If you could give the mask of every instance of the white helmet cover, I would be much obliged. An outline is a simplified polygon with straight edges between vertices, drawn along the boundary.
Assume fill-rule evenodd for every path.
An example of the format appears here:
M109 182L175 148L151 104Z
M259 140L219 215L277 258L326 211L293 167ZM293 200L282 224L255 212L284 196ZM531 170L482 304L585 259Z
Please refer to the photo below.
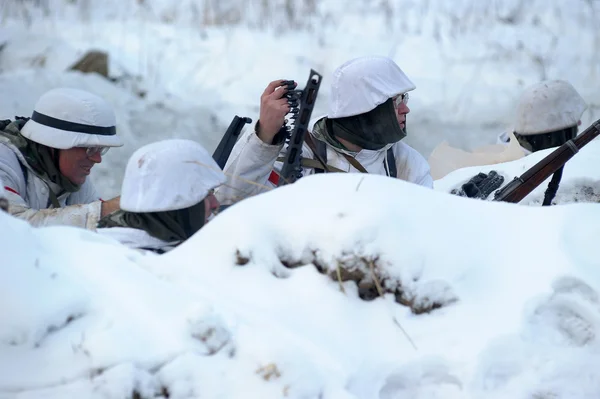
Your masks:
M537 83L526 88L520 98L517 108L514 126L514 131L522 135L532 135L546 133L559 130L577 125L587 105L581 96L570 83L560 80L551 80Z
M331 119L359 115L370 111L394 96L414 90L416 86L391 58L380 56L367 56L353 59L343 64L334 71L332 78L328 117Z
M121 209L132 212L158 212L176 210L187 208L198 203L208 195L209 191L224 183L226 179L224 174L208 152L197 142L185 139L169 139L152 143L139 148L130 158L126 167L122 188L120 203Z
M121 139L116 133L116 119L114 111L108 103L101 98L91 93L77 89L63 88L57 88L49 91L42 95L36 104L32 116L22 128L21 134L33 141L56 149L67 149L75 147L90 147L94 146L117 147L124 145Z

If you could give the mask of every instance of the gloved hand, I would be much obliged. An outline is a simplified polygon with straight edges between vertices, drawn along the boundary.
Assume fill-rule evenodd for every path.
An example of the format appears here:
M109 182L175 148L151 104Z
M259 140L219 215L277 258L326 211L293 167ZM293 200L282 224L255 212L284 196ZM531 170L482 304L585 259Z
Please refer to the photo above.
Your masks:
M490 194L501 186L504 181L504 177L500 175L495 171L491 170L487 175L484 173L480 173L474 176L466 183L462 185L460 189L453 189L450 194L469 197L469 198L486 199Z

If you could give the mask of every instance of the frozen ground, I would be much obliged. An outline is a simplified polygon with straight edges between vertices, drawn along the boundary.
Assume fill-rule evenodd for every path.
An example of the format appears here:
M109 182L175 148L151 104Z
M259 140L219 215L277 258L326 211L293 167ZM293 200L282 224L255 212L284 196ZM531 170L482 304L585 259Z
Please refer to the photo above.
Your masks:
M600 209L596 203L543 208L473 200L452 196L384 177L353 175L308 176L295 184L241 202L222 213L185 244L164 256L138 254L94 233L64 227L34 228L0 213L0 249L4 260L0 274L0 365L0 399L81 397L92 398L390 398L590 398L600 396L599 349L600 308L597 239L600 222ZM312 203L315 191L322 194L322 206L314 207Z

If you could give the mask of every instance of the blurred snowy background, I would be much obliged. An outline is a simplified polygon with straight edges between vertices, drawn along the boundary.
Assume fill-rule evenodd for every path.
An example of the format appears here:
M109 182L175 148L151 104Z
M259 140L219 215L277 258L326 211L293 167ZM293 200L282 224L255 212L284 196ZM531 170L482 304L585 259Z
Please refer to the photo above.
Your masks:
M351 58L371 54L391 55L418 87L411 95L407 141L426 157L443 139L464 150L494 142L497 135L510 125L515 101L525 86L543 79L564 79L570 81L590 105L583 118L583 127L600 116L600 96L596 93L600 77L600 2L595 0L450 0L47 0L1 0L0 5L0 88L0 119L29 114L40 94L56 86L82 87L103 96L117 108L120 134L125 136L126 146L108 153L92 178L106 197L118 194L124 166L130 154L142 144L169 137L196 138L212 152L234 114L258 118L259 96L269 81L281 78L294 79L303 87L311 67L326 76L314 115L326 112L329 76L338 65ZM67 70L91 49L109 53L109 78Z

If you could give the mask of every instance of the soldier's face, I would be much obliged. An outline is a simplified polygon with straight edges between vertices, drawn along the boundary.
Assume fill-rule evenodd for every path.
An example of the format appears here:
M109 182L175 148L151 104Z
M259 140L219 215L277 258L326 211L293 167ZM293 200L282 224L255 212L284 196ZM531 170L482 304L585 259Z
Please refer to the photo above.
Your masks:
M68 149L59 151L59 171L74 184L78 185L82 185L90 173L93 166L98 163L102 163L102 156L99 151L88 156L88 152L86 148L78 147Z
M208 195L205 199L204 204L205 202L205 223L207 223L211 215L219 208L220 204L215 196L213 191L211 190Z
M394 101L396 116L399 126L403 129L405 129L406 119L406 115L411 111L407 104L408 100L408 93L394 97Z

